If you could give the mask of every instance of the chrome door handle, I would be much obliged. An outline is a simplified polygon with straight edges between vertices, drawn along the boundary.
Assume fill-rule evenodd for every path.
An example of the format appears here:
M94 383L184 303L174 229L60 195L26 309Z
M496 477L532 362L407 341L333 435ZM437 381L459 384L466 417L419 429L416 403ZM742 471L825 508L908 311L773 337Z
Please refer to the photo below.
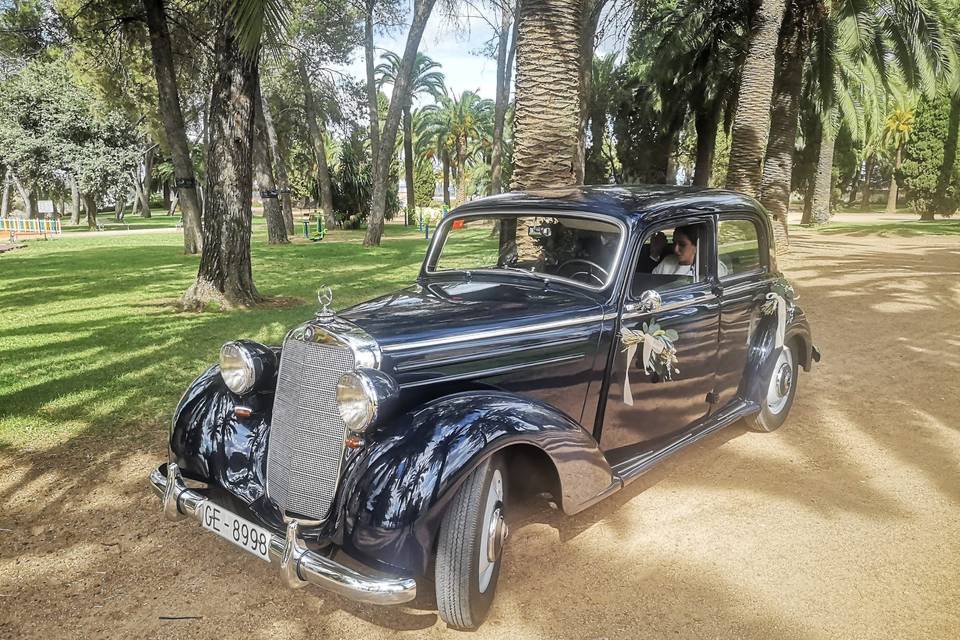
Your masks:
M662 307L662 300L660 294L654 290L645 290L641 295L639 301L639 310L642 312L654 312L659 311Z

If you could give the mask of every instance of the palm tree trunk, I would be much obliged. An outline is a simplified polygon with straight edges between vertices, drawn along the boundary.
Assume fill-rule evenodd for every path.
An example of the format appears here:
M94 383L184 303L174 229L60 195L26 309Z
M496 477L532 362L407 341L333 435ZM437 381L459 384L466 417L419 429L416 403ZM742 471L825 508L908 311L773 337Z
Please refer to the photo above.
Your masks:
M817 172L814 184L814 191L809 214L805 211L802 224L824 224L830 221L831 213L832 178L835 141L834 137L825 131L821 140L818 161Z
M402 113L402 108L410 99L410 90L415 59L424 30L436 0L415 0L411 24L400 66L394 84L390 104L380 140L381 153L376 157L372 179L372 200L367 232L363 241L364 246L379 246L382 235L386 208L387 191L390 168L394 158L393 151Z
M871 185L873 177L873 173L875 168L875 160L874 155L870 154L865 161L865 174L862 186L861 205L861 210L868 210L870 206L871 192Z
M314 154L318 169L318 180L320 188L320 202L324 215L327 227L332 228L337 224L333 209L332 194L332 187L325 147L325 123L323 115L319 112L306 66L306 61L302 56L298 62L298 71L304 93L307 122L314 149Z
M443 184L443 204L449 208L451 205L449 193L450 183L450 168L449 153L445 148L442 152L442 162Z
M803 78L803 70L810 42L810 11L814 4L795 0L789 4L783 21L778 45L776 75L772 97L769 134L761 181L760 202L770 214L777 253L786 253L789 249L788 218L792 181L794 152L799 121L799 109Z
M697 140L693 185L705 187L709 186L712 175L715 150L720 117L721 113L720 103L717 99L707 104L695 114L695 125Z
M200 311L212 302L223 307L250 306L262 300L254 284L250 257L252 177L252 147L256 88L258 81L258 52L245 56L241 52L229 13L231 5L229 0L221 0L215 40L214 80L209 113L210 133L206 164L207 172L207 195L205 199L203 249L196 281L183 295L182 306Z
M254 99L254 134L253 149L255 185L259 192L265 218L267 223L268 239L268 244L289 244L289 239L273 171L273 158L263 110L264 104L258 82L257 82Z
M896 150L895 161L893 171L891 175L891 179L886 208L886 213L891 214L895 214L897 210L899 187L897 175L902 162L902 158L903 144L899 144Z
M497 194L503 192L502 175L503 170L502 164L504 140L505 120L509 96L514 54L516 50L517 30L518 21L513 19L513 12L516 6L506 2L501 5L501 24L498 36L497 59L497 80L495 102L491 165L491 175L490 194Z
M200 253L202 246L202 208L197 191L195 177L180 103L173 57L163 0L143 0L150 37L153 66L158 89L159 113L163 123L166 139L169 146L175 177L175 186L182 206L184 252L188 254Z
M466 180L467 178L465 154L465 141L458 139L456 147L457 177L457 201L460 203L466 202Z
M775 73L778 36L785 9L785 0L763 0L754 17L754 27L743 69L738 103L731 136L730 159L727 172L726 187L755 197L759 192L762 178L762 165L770 121L770 109Z
M410 103L404 107L403 120L403 135L404 157L405 180L406 190L406 210L404 218L404 224L409 225L416 208L416 200L414 174L414 163L412 143L412 116Z
M379 109L379 93L376 85L375 68L375 58L373 24L373 15L377 0L367 0L364 27L364 48L366 72L366 83L371 149L371 155L373 166L377 165L380 148Z

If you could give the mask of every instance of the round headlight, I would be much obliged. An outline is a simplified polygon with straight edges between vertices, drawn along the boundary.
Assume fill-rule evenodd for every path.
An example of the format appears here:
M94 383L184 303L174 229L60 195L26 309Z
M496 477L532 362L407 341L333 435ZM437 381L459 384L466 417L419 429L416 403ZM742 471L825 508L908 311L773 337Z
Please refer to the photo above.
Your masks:
M340 414L347 428L352 431L361 432L373 423L386 409L386 405L396 397L398 389L394 380L389 376L377 370L358 369L342 376L337 387L337 403Z
M257 382L257 368L255 364L255 356L253 351L240 342L227 342L220 350L220 369L223 380L229 389L235 394L242 395L252 390Z

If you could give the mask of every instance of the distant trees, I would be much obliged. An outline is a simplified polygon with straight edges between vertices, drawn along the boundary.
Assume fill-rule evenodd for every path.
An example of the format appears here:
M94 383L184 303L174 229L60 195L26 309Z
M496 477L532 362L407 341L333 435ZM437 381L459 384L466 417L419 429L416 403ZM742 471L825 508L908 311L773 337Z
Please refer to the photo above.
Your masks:
M931 99L927 98L920 100L915 119L911 117L908 144L904 133L895 143L898 155L902 154L902 163L897 163L898 178L911 196L911 205L923 220L934 220L934 214L953 215L960 206L960 169L957 162L957 139L960 126L960 101L942 92ZM904 126L903 119L899 118L899 129Z

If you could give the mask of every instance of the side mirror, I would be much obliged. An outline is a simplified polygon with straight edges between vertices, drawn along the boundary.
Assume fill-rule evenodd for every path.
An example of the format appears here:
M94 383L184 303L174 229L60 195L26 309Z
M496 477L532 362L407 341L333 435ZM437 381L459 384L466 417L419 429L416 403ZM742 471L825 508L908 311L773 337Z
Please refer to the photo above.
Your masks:
M654 290L646 290L640 295L639 304L639 310L642 312L656 312L660 310L662 306L662 300L660 294Z

